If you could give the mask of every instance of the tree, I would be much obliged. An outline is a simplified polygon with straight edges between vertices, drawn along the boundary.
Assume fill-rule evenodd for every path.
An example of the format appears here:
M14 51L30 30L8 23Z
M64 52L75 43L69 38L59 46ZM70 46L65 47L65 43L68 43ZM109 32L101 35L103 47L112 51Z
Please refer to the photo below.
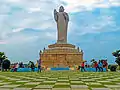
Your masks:
M9 70L10 68L10 62L7 58L6 60L4 60L2 65L3 69L5 69L6 72L8 68Z
M6 57L4 52L0 52L0 66L2 70L2 65L3 61L7 59L7 57Z
M117 50L111 54L116 58L115 62L119 65L119 71L120 69L120 50Z

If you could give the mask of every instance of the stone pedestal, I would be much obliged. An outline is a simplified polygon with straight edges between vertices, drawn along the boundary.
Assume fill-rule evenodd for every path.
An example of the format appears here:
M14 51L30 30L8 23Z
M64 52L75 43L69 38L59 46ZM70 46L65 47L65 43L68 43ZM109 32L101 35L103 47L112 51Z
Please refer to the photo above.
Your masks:
M75 48L75 45L69 44L56 44L58 43L50 45L49 44L48 49L42 50L44 51L40 53L41 63L42 61L42 66L47 67L73 67L75 65L80 65L83 60L83 52L80 50Z

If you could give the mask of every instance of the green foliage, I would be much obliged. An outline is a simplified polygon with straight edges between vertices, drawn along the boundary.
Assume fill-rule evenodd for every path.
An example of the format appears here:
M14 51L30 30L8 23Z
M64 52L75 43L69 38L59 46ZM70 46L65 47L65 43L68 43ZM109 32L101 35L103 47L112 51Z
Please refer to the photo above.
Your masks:
M0 52L0 60L3 60L7 58L4 53L5 52Z
M117 67L117 65L111 65L110 70L111 71L116 71Z
M0 67L2 63L2 62L8 58L6 57L4 52L0 52Z
M10 67L10 61L8 60L4 60L3 63L2 67L4 68L2 69L9 69Z
M120 50L117 50L111 54L115 57L116 57L115 63L116 62L120 67Z
M9 69L10 65L10 62L7 58L4 52L0 52L0 64L1 70L6 69L6 70Z

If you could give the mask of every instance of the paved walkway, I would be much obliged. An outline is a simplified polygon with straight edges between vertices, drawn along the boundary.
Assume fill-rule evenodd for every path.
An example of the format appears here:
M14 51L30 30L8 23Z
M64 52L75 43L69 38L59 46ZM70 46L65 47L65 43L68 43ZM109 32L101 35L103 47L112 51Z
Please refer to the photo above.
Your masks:
M120 72L96 72L84 72L66 71L53 71L49 72L44 72L40 73L32 72L23 72L25 73L17 72L0 72L0 90L120 90Z

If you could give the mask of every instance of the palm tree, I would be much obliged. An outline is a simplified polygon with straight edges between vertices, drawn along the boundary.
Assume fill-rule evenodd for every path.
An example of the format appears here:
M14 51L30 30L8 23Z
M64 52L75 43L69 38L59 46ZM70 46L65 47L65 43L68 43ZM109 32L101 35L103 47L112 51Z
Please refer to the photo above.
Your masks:
M119 65L119 71L120 69L120 50L117 50L111 54L116 58L115 62Z

